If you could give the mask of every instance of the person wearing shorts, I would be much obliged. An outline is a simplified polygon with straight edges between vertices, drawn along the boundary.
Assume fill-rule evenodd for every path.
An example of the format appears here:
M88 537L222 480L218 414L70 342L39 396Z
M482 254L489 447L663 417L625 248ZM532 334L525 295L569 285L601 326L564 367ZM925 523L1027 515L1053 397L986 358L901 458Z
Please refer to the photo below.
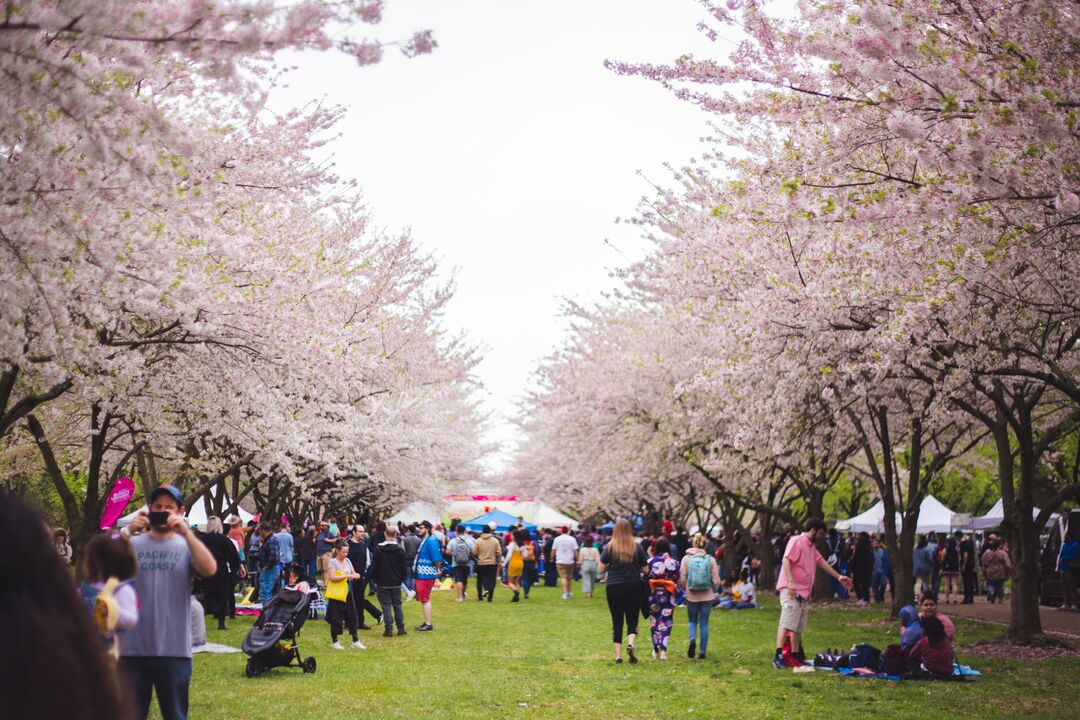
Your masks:
M417 530L421 543L414 562L414 571L416 599L421 603L425 622L418 627L417 631L432 631L431 616L432 608L430 595L441 570L442 560L441 544L432 533L432 524L425 520L418 525Z
M805 531L792 537L788 542L782 560L782 569L776 587L780 594L781 612L777 634L774 666L780 669L789 667L783 657L783 648L789 632L791 637L791 658L799 664L805 663L805 653L801 643L801 636L805 632L816 569L820 568L842 584L846 589L851 590L854 584L848 577L837 572L821 555L816 546L817 542L823 541L826 533L824 522L818 518L811 518L806 521Z
M577 540L569 533L569 527L564 525L559 536L554 540L552 550L563 592L561 597L565 600L571 598L571 586L579 553L579 546Z

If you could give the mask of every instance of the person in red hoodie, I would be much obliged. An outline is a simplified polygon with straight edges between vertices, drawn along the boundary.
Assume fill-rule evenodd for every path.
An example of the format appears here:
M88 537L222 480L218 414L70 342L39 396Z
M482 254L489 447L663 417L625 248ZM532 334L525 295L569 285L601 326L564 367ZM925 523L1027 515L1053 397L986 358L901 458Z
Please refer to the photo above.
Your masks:
M910 651L908 656L910 665L915 672L921 671L939 676L951 676L953 671L952 650L951 644L946 634L944 625L939 618L931 616L925 616L918 619L923 631L923 636Z

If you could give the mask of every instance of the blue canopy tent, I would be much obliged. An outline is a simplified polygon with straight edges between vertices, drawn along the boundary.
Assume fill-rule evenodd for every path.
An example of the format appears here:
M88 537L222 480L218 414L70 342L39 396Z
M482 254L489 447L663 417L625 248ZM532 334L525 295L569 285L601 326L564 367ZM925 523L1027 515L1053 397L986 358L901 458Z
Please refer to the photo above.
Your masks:
M502 511L497 508L495 508L485 513L462 523L468 531L480 532L489 527L489 523L496 522L496 530L500 532L505 532L518 523L517 517L506 512ZM536 525L525 521L524 526L527 530L532 531L536 529Z
M634 515L628 518L631 522L634 530L637 531L641 529L643 520L641 516L637 515ZM615 520L611 520L598 528L599 531L604 532L609 532L613 531L615 524Z

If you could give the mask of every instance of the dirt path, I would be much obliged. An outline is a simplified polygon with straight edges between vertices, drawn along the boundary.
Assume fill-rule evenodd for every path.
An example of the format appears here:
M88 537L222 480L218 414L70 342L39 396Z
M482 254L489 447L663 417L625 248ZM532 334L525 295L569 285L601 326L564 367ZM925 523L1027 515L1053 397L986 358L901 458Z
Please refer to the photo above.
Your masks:
M939 604L939 611L949 615L958 616L1008 625L1009 619L1009 597L1005 603L990 604L983 598L976 598L975 603L971 605L955 604ZM1042 625L1044 632L1076 637L1080 637L1080 612L1059 611L1055 608L1042 606L1040 612Z

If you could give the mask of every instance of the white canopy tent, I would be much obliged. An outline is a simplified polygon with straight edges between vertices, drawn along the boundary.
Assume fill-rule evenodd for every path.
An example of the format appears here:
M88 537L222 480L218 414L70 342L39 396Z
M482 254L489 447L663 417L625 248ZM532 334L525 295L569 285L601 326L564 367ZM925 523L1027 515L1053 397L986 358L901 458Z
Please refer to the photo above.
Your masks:
M916 533L941 532L948 532L954 529L954 522L958 515L952 511L931 495L928 495L921 504ZM884 503L880 501L866 511L852 518L837 521L835 525L836 529L842 531L879 533L884 532ZM896 513L894 526L898 531L902 522L901 513Z
M204 529L208 520L208 516L205 503L205 496L196 501L188 510L187 517L189 525L198 527ZM148 506L144 505L136 511L122 517L117 522L117 527L124 527L128 525L140 511L148 510ZM254 516L241 507L237 507L237 512L243 523L249 522ZM224 502L226 507L232 503L227 497ZM222 517L223 523L228 518Z
M429 502L421 501L416 501L408 505L386 519L386 523L395 525L400 522L406 525L424 520L434 523L440 522L444 513L433 504Z
M579 529L580 523L574 519L542 501L537 501L536 508L532 521L533 523L542 528L557 528L565 525L574 530Z
M972 524L972 529L977 530L984 530L996 528L1000 526L1004 520L1003 500L999 499L995 505L984 515L973 519ZM1052 513L1047 522L1047 528L1055 522L1061 517L1058 513ZM1038 508L1034 508L1032 512L1033 520L1037 518L1040 511Z

